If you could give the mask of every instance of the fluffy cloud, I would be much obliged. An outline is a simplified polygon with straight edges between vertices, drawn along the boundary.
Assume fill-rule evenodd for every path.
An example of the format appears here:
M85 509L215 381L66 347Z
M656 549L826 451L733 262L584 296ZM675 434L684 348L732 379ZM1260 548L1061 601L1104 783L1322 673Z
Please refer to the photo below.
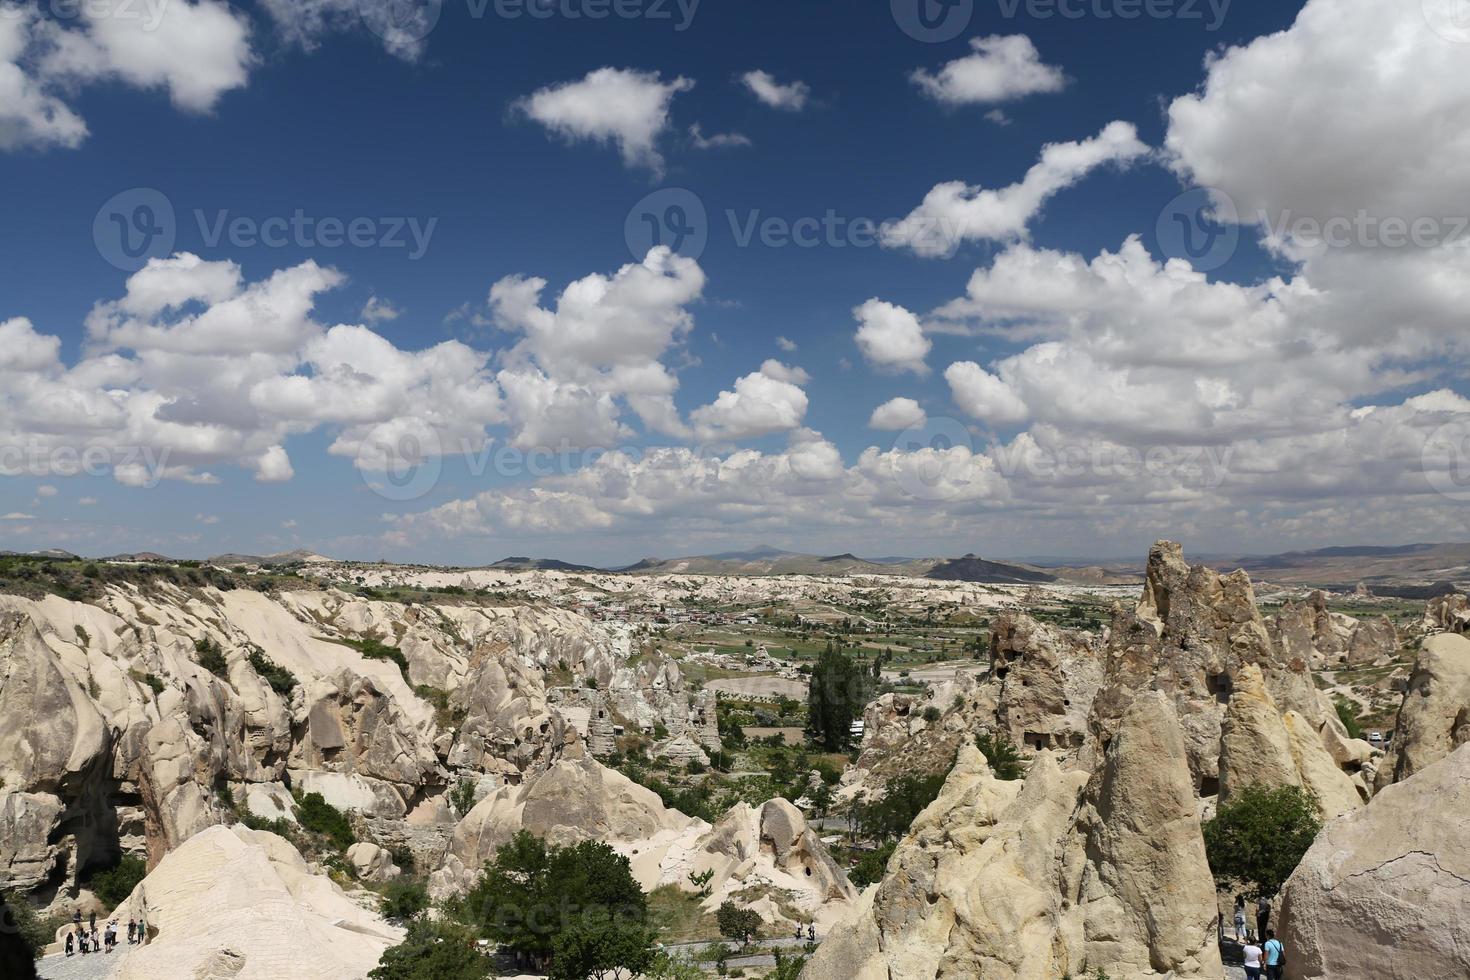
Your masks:
M810 379L800 368L792 368L774 360L767 360L759 371L737 379L733 390L721 391L711 404L696 409L690 414L697 438L707 441L735 441L799 428L808 407L808 397L800 386Z
M515 103L516 109L565 139L617 144L626 166L647 168L657 175L663 172L664 161L656 147L657 139L668 128L670 103L676 94L693 89L694 81L679 76L665 83L657 72L606 67L592 71L584 79L546 87Z
M951 105L1000 103L1034 94L1059 92L1066 86L1066 77L1060 69L1042 63L1034 45L1026 35L994 35L971 39L972 54L948 63L934 74L918 68L910 78L932 99Z
M852 311L860 325L855 335L855 340L867 361L877 368L912 372L921 376L929 373L925 360L933 344L925 335L916 316L904 308L876 299L871 299Z
M1470 64L1470 49L1432 30L1421 3L1378 3L1373 0L1308 0L1290 28L1211 56L1202 88L1171 103L1166 147L1180 173L1196 184L1226 192L1243 222L1256 223L1261 215L1273 224L1285 216L1322 221L1365 214L1374 219L1437 219L1466 214L1470 177L1463 163L1470 151L1470 95L1461 83Z
M944 373L956 403L969 415L997 426L1009 425L1024 420L1028 414L1026 404L1007 383L991 374L972 361L953 363Z
M924 424L927 417L923 408L913 399L905 397L897 397L877 407L871 415L868 423L871 428L890 431L897 431Z
M747 90L761 102L769 107L781 110L796 112L806 108L810 97L810 87L803 81L794 81L787 83L779 83L770 73L763 70L751 70L741 76L741 81Z
M907 248L924 257L947 257L964 241L1001 240L1025 237L1028 224L1054 194L1071 186L1098 167L1108 164L1126 165L1147 153L1149 148L1139 140L1134 125L1119 121L1109 123L1097 136L1086 140L1045 145L1038 161L1020 182L995 191L957 181L937 184L918 207L903 219L882 226L882 243L888 248Z
M210 112L224 93L244 86L255 57L249 46L249 22L218 0L173 0L166 4L79 4L74 27L60 20L44 18L24 6L8 6L0 22L0 149L79 146L88 134L85 122L64 100L82 85L115 80L136 88L165 90L176 107L193 112Z

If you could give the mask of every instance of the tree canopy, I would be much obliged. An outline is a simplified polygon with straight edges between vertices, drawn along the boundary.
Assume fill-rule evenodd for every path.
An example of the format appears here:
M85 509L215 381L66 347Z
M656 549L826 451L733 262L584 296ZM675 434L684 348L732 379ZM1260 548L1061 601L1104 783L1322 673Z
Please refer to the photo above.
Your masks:
M481 980L489 975L490 961L475 949L475 937L470 930L452 923L416 919L409 924L405 941L385 951L376 967L369 974L369 980Z
M759 932L762 920L759 914L753 910L736 906L733 902L726 901L719 906L716 916L721 935L733 940L737 940L744 944Z
M876 681L859 662L829 643L813 668L808 690L808 730L825 751L834 752L843 748L848 742L853 721L857 719L876 687Z
M599 841L584 841L568 847L556 847L524 830L500 848L469 895L447 907L450 914L511 951L548 963L550 976L557 979L613 976L617 970L637 971L648 965L655 936L648 922L647 899L632 876L628 860Z
M982 732L976 735L976 745L986 760L995 776L1002 780L1015 780L1025 777L1025 763L1017 748L1007 735L1002 732L993 733Z
M908 829L917 815L937 797L947 777L947 772L930 774L909 773L890 780L883 797L863 808L861 819L864 832L877 839L886 840L901 837Z
M1311 845L1322 826L1316 799L1301 787L1289 786L1272 789L1254 784L1233 795L1218 807L1216 816L1204 824L1203 830L1208 860L1217 884L1224 889L1245 891L1251 898L1271 897L1277 894Z

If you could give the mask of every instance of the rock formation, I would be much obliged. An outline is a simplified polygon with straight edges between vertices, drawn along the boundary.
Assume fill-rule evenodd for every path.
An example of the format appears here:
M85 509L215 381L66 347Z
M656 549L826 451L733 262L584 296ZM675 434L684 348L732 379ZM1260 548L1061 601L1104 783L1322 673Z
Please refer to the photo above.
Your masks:
M1098 654L1085 636L1069 633L1039 623L1024 613L1005 612L992 623L990 638L991 681L995 687L996 719L1016 745L1036 749L1048 748L1067 750L1079 749L1086 739L1092 703L1102 682L1102 665Z
M1288 953L1286 976L1291 980L1333 980L1344 977L1470 977L1470 747L1464 747L1381 790L1365 808L1328 823L1284 887L1280 931Z
M164 977L210 980L278 980L283 977L334 979L365 977L386 948L401 941L403 933L353 901L327 877L311 873L298 852L281 837L240 827L217 826L199 833L165 856L115 913L117 921L141 917L157 934L148 945L132 950L122 964L116 980L157 980Z
M1386 616L1363 620L1329 610L1325 593L1319 590L1311 593L1304 603L1287 602L1269 625L1285 660L1303 658L1315 669L1372 664L1389 658L1398 650L1399 640L1396 629Z
M885 878L834 931L804 970L803 980L913 980L957 976L994 980L1044 980L1081 972L1084 963L1126 980L1167 975L1217 978L1222 970L1214 941L1215 904L1184 741L1169 699L1157 692L1139 696L1121 718L1101 769L1095 774L1060 769L1052 752L1038 754L1024 783L997 780L976 748L966 746L936 801L922 812L891 858Z
M1456 633L1441 633L1426 638L1416 660L1398 717L1390 749L1378 769L1376 778L1378 789L1407 778L1442 758L1470 739L1470 638Z

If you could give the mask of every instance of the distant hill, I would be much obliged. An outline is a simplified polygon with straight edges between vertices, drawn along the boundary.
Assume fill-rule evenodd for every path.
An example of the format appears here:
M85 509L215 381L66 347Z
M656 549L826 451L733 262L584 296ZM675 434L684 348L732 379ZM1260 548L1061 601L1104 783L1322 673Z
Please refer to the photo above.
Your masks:
M646 558L619 571L632 574L659 575L678 574L763 576L790 575L842 576L865 575L907 576L1001 584L1054 582L1063 577L1059 569L1050 571L1018 564L986 560L972 554L957 558L898 558L866 559L850 553L821 556L795 553L767 547L746 551L668 559Z
M299 549L288 552L264 556L258 556L229 553L215 556L208 559L208 563L219 566L254 565L265 567L294 564L328 562L333 560L304 549Z
M498 561L487 567L494 569L517 571L544 570L571 572L596 572L601 570L591 566L575 564L555 559L509 556Z
M1351 590L1358 582L1363 582L1377 594L1417 598L1425 591L1438 596L1447 585L1463 589L1470 581L1470 543L1419 543L1399 546L1337 546L1314 550L1288 552L1277 555L1214 559L1205 559L1206 563L1221 570L1244 568L1255 579L1278 583L1321 587L1339 591Z

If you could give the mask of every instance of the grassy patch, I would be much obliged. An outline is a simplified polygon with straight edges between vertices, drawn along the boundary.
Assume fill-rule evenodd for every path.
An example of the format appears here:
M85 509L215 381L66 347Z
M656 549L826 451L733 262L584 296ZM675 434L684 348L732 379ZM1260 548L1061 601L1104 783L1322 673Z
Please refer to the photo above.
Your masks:
M662 941L668 943L718 940L719 932L714 915L703 910L697 895L671 884L660 886L648 894L648 906L650 918Z

